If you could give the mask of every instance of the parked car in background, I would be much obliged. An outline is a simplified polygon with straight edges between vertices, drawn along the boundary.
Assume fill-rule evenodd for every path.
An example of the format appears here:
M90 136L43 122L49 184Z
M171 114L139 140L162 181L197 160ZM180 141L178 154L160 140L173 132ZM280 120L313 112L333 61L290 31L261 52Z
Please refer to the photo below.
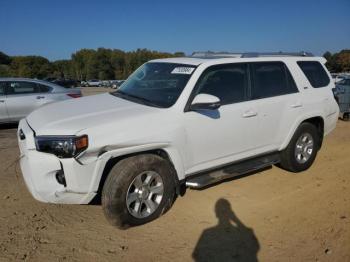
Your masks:
M68 88L72 88L80 86L80 83L78 81L70 79L56 79L52 81L51 82L63 87Z
M102 86L102 82L101 81L96 79L91 79L93 80L87 80L87 86L92 87L100 87Z
M68 89L46 81L21 78L0 78L0 123L17 122L36 109L46 104L69 99L81 97L82 95L80 89Z
M125 81L126 80L114 80L112 83L111 87L114 89L118 89Z
M88 81L84 81L84 80L80 82L80 86L82 87L86 87L88 85L87 82Z
M334 90L334 95L339 105L340 111L340 116L342 119L347 121L350 120L350 76L349 76L340 81L336 84L336 88Z
M144 224L157 218L169 209L178 195L183 195L186 187L203 188L227 179L278 164L286 170L297 173L309 169L322 145L323 138L336 127L339 109L332 92L334 85L325 66L326 60L303 52L295 54L282 53L268 54L197 54L190 57L159 59L148 62L135 71L117 91L83 98L76 102L68 101L47 106L34 112L20 122L18 132L18 140L21 154L20 163L23 176L29 190L36 199L44 202L68 204L88 204L97 195L102 196L102 206L106 217L112 224L121 228Z
M101 82L103 87L110 87L111 85L112 80L102 80Z
M55 77L47 77L43 79L45 81L52 82L58 79Z
M345 79L347 76L347 74L343 73L333 73L331 74L333 82L336 84L341 81Z

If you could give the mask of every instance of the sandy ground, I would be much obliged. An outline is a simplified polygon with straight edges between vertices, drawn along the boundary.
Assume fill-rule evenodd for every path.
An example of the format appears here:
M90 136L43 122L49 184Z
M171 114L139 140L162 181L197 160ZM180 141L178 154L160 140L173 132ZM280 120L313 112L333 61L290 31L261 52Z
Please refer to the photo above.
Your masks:
M337 128L331 135L327 137L314 165L310 170L299 174L291 174L276 167L260 173L223 183L202 191L188 190L185 196L178 198L173 207L166 215L147 225L122 231L112 227L106 222L100 206L57 205L45 204L35 201L26 190L17 161L19 155L16 138L16 129L12 126L2 126L0 132L0 261L170 261L328 261L350 261L350 122L339 121ZM84 89L86 94L96 92L96 89Z

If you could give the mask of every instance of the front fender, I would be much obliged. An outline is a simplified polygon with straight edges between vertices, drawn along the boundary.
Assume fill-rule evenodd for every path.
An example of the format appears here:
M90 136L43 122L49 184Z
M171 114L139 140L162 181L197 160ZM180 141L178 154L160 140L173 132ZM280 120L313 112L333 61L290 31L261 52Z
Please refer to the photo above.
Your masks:
M114 158L125 156L133 154L137 154L145 152L145 153L156 150L162 150L166 152L168 156L176 171L178 179L181 180L185 178L185 174L183 162L180 154L177 149L173 147L168 143L154 143L150 144L140 145L135 146L125 147L112 150L105 152L96 159L96 165L93 177L91 183L89 192L97 192L99 188L100 182L105 168L108 161Z

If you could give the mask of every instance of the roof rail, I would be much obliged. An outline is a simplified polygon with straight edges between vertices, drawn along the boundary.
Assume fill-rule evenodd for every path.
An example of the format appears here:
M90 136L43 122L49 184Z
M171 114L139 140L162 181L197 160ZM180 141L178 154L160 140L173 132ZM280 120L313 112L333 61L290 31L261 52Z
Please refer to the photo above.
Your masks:
M312 53L303 51L299 52L268 52L264 53L254 52L241 53L221 52L216 52L208 51L206 52L193 52L191 56L191 57L198 58L243 58L264 57L275 57L273 56L281 57L281 56L285 57L298 56L307 57L311 57L315 56Z
M294 56L312 57L315 55L311 54L313 53L302 51L298 52L270 52L262 53L256 52L248 53L244 53L243 52L242 57L248 58L246 57L261 57L282 56L287 56L285 57Z
M191 57L198 58L223 58L232 57L237 58L242 57L242 53L238 53L222 52L216 52L208 51L206 52L193 52L191 56Z

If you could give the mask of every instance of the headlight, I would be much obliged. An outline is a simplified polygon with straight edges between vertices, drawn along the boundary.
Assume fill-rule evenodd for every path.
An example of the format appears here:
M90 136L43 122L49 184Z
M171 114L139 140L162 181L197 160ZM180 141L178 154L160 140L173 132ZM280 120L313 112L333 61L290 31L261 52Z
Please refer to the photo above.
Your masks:
M71 158L76 156L88 148L88 136L84 135L79 137L73 136L38 136L35 138L37 151L54 154L60 158Z

